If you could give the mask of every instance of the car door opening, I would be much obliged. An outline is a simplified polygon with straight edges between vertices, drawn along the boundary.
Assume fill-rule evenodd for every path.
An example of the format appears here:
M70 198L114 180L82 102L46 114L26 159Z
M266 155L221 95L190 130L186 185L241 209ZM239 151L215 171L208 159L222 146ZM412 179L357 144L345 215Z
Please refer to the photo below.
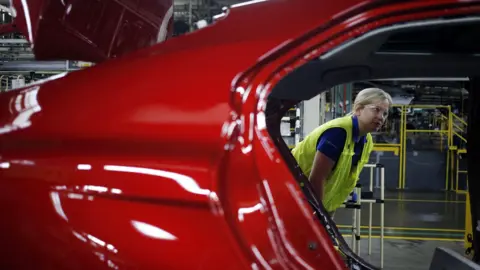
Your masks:
M480 73L480 17L456 17L437 20L416 21L386 26L349 40L336 48L297 68L281 79L269 95L265 111L267 129L277 149L283 157L291 172L301 187L315 214L332 236L338 240L340 248L351 260L349 264L356 264L367 269L374 269L374 267L365 262L350 249L322 205L314 194L313 189L308 180L308 175L304 174L281 135L280 128L281 120L288 110L301 101L308 100L324 91L342 83L361 82L379 79L464 77L478 77Z

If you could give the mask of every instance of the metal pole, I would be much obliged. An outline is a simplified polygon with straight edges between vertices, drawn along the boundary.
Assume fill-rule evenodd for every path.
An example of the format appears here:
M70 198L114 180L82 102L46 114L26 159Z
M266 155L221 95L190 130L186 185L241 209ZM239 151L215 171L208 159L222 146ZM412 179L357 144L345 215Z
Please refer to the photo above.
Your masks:
M353 210L352 221L352 232L351 247L354 252L356 252L356 243L355 238L356 232L355 234L356 220L356 210L358 210L354 208ZM355 187L354 191L354 193L356 189ZM353 196L352 197L353 199Z
M405 189L406 187L406 154L407 156L406 148L406 144L407 140L406 135L407 135L406 131L407 127L407 107L405 106L404 120L403 123L403 153L402 159L403 159L402 178L402 187L400 188Z
M319 125L321 125L325 123L326 122L325 120L326 116L325 118L326 99L326 91L325 91L320 94L320 118Z
M380 177L378 171L378 167L376 170L376 181L375 188L380 188L380 179L379 179ZM381 152L376 152L376 164L379 164L380 162L380 160Z
M301 104L298 104L296 109L296 113L295 130L295 145L299 145L298 144L301 140L301 135L302 131L301 124L301 107L300 109Z
M360 207L357 212L358 216L357 217L357 224L356 224L358 240L357 241L357 254L360 255L361 234L361 195L361 188L360 186L357 190L357 198L359 207Z
M0 44L27 44L28 42L27 40L23 39L0 39Z
M402 185L403 165L403 149L405 145L404 146L403 131L403 126L405 110L404 105L400 106L401 112L401 119L399 123L400 142L399 153L400 153L399 158L399 169L398 184L398 188L396 189L402 189Z
M192 0L189 0L189 24L190 32L193 31L192 16Z
M380 204L381 210L381 218L380 222L381 232L381 246L380 244L381 252L381 267L383 270L384 260L384 184L385 180L384 178L385 174L385 170L383 166L381 168L381 206Z
M369 216L368 235L368 253L370 256L371 252L371 247L372 229L372 216L373 204L371 203L369 203ZM372 192L373 190L373 167L370 167L370 180L369 191Z

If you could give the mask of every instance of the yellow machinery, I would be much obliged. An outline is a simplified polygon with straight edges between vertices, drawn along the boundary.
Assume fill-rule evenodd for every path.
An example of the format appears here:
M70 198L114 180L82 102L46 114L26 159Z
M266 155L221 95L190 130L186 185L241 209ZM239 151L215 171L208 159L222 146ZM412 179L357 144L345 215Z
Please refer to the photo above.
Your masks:
M461 170L459 165L462 154L467 154L466 146L467 140L462 134L466 133L467 127L467 123L465 120L453 113L450 106L416 105L408 105L404 106L395 106L401 108L401 115L400 144L376 144L374 150L379 151L389 151L385 149L394 149L400 151L399 172L399 180L398 189L405 189L406 155L407 133L438 133L442 138L446 136L447 146L447 153L445 183L445 190L453 191L466 194L465 227L464 242L465 254L473 257L473 235L470 204L470 198L468 192L468 170ZM440 114L433 126L440 126L440 128L427 130L407 129L407 110L415 108L419 108L442 109L448 112L447 115ZM466 186L465 190L459 187L459 179L461 174L465 175ZM440 143L440 151L444 151L444 146ZM459 144L454 142L454 138L458 138Z
M406 163L406 151L407 137L422 134L438 134L439 142L439 151L447 151L446 169L445 180L445 190L455 191L461 193L465 193L466 191L459 188L459 175L468 173L466 170L460 170L459 165L459 160L462 154L466 153L466 149L458 146L454 144L454 137L459 138L463 145L468 141L460 134L465 132L468 124L461 118L453 113L450 106L432 105L394 105L393 108L400 108L401 114L400 118L399 143L395 144L376 143L373 151L393 151L396 156L399 152L399 166L398 189L405 189ZM433 117L429 120L432 126L438 128L424 129L415 129L407 127L407 113L415 109L442 110L447 113L441 113L437 116Z
M470 200L468 192L467 191L466 199L466 203L465 224L465 231L464 242L465 254L471 257L473 257L473 235L472 224L470 208Z
M399 109L400 113L400 129L394 131L399 138L398 143L376 143L373 151L390 151L399 156L399 164L398 189L406 189L406 184L405 179L406 175L407 139L411 136L420 136L432 133L431 137L438 138L438 147L440 152L447 151L446 169L445 180L445 190L451 190L460 191L458 183L459 174L467 172L459 170L458 163L458 159L461 153L466 153L466 150L462 148L460 150L454 143L454 135L466 143L466 139L462 137L461 133L466 129L466 122L462 119L453 113L450 106L434 105L394 105L393 108ZM407 115L415 110L424 110L437 111L438 115L430 115L428 121L432 128L428 129L418 129L407 126ZM388 119L386 125L383 131L387 133L391 132L392 125L389 126L388 122L393 120ZM455 184L454 183L454 173L456 173Z
M453 144L450 148L455 158L454 162L452 156L451 169L452 173L454 166L456 167L455 172L456 170L455 181L455 189L454 186L453 181L451 181L450 190L454 190L458 193L465 193L468 189L468 174L466 177L467 189L463 190L459 188L459 174L467 174L468 170L460 170L459 165L462 154L466 154L467 150L463 147L458 147ZM449 119L450 130L450 134L451 138L456 137L460 139L462 143L466 144L467 140L459 133L467 131L467 125L466 121L456 115L452 113L451 115L451 119Z

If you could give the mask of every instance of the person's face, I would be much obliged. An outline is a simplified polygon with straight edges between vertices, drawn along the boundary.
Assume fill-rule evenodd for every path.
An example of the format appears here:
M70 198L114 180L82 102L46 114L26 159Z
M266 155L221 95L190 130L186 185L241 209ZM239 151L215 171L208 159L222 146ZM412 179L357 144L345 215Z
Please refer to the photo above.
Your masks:
M384 123L388 116L389 104L387 100L380 100L364 106L363 108L359 110L358 119L363 125L367 132L372 132L376 131L382 127Z

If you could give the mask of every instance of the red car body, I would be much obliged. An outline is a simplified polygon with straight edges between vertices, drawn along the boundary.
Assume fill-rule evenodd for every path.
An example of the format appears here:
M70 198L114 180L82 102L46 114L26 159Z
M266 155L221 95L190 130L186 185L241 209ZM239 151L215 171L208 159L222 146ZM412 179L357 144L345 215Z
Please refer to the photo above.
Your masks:
M264 82L275 83L290 70L335 47L353 35L365 34L383 25L480 11L478 2L444 0L426 1L365 1L274 0L258 1L229 10L225 18L206 28L102 63L93 67L0 95L0 237L3 247L0 257L1 269L342 269L346 267L333 247L326 230L315 217L294 177L266 131L264 115L266 97L271 89ZM109 57L108 53L98 54L95 48L86 49L72 45L70 55L68 50L59 51L59 57L91 61ZM329 41L307 57L298 56L322 41ZM39 53L54 59L55 51L43 46ZM354 27L368 21L360 30Z

